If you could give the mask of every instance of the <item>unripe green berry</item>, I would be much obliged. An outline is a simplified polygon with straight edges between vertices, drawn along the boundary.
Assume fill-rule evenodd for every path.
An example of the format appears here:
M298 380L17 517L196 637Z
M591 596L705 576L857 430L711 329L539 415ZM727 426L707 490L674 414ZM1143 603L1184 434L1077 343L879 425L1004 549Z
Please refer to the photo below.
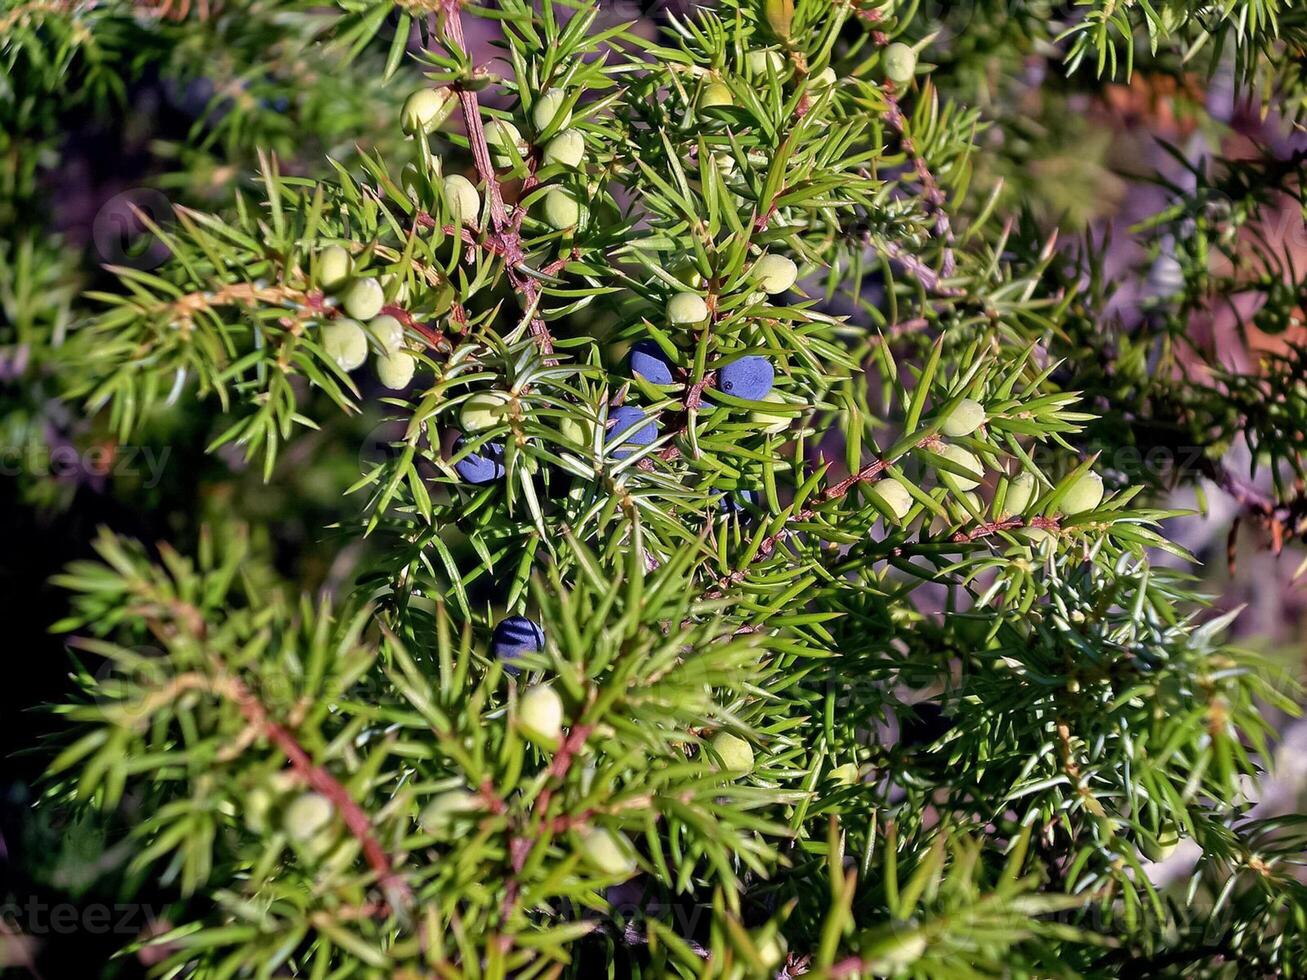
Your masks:
M703 87L698 98L698 109L704 109L732 105L734 101L733 93L727 85L719 81L712 81Z
M445 199L450 209L458 216L463 224L475 226L478 222L481 206L480 196L476 188L470 180L461 174L452 174L444 177L443 186Z
M403 326L398 319L392 316L383 314L372 319L366 328L382 352L389 353L399 350L403 344L405 335Z
M368 337L361 324L351 319L340 319L325 325L322 330L321 345L325 353L345 372L356 370L366 361L368 353Z
M1070 516L1093 510L1100 504L1104 496L1104 485L1101 476L1091 471L1086 471L1067 490L1061 502L1061 508L1064 514Z
M983 474L983 465L977 456L964 448L956 445L948 444L936 450L939 455L975 474L974 478L961 475L952 472L948 474L954 482L958 489L965 491L972 490L979 486L979 482Z
M963 398L948 415L941 420L940 432L944 435L950 437L964 437L973 433L985 420L986 414L983 406L975 400L968 398Z
M1021 471L1008 485L1003 504L1005 513L1009 515L1020 515L1025 511L1035 494L1037 483L1035 475L1029 471Z
M393 390L402 390L410 384L416 371L417 361L413 355L402 349L379 356L376 365L378 378L384 387Z
M1047 529L1039 527L1026 527L1018 530L1017 534L1033 546L1038 547L1047 541L1053 540L1054 536Z
M871 485L869 492L890 510L895 521L901 521L913 506L913 498L911 494L901 481L893 477L885 477Z
M783 935L775 934L760 942L757 946L757 951L760 959L767 970L773 970L780 965L786 954L786 946Z
M346 249L337 245L331 245L320 253L317 273L319 285L325 290L333 291L347 284L353 270L353 258Z
M1175 823L1164 823L1159 829L1155 837L1146 835L1141 838L1140 849L1150 861L1159 862L1166 860L1175 850L1178 846L1180 841L1180 835Z
M544 201L545 218L551 226L560 231L572 228L579 224L582 216L581 207L572 192L561 188L551 189L545 196Z
M795 423L795 414L787 401L777 392L773 390L765 395L761 400L783 406L787 406L783 414L762 409L754 410L751 414L751 419L760 432L767 434L776 434L787 430Z
M675 326L686 326L697 325L707 320L710 312L705 301L698 293L683 292L674 296L668 304L667 313L669 321Z
M555 88L548 91L540 96L536 101L532 109L532 120L537 132L545 131L553 121L567 99L566 94L563 90ZM558 122L558 129L564 129L571 124L572 114L570 110L562 115Z
M711 746L719 758L722 771L739 775L746 774L752 771L754 764L754 753L749 741L724 731L715 735L711 741Z
M283 828L290 838L299 843L307 842L316 836L330 824L334 815L334 805L324 796L315 792L308 792L299 796L288 805L283 815Z
M809 83L810 87L815 94L832 86L838 81L838 77L832 67L827 67L815 76L812 76Z
M868 943L863 948L861 957L867 970L875 976L893 976L915 964L927 950L927 938L918 931L911 932L897 932Z
M830 779L840 785L855 785L859 780L859 766L855 763L846 763L832 769L829 774Z
M606 876L619 876L626 878L634 874L638 867L630 844L623 835L613 833L605 828L599 827L585 832L582 837L582 853L587 862L597 871Z
M768 254L761 257L754 265L752 271L753 278L764 292L774 295L786 292L796 283L798 275L798 267L792 260L782 255Z
M385 302L384 292L379 282L373 278L363 278L352 283L342 297L342 305L348 316L361 321L370 320L380 312Z
M460 406L459 425L463 432L470 434L478 433L502 424L508 416L508 407L512 401L511 395L498 391L485 391L474 394Z
M546 683L530 687L522 696L518 708L518 725L523 734L533 742L546 747L556 747L562 731L563 703L556 691Z
M574 169L579 167L585 157L586 147L584 135L577 129L567 129L552 138L546 146L543 153L543 161L545 165L558 164Z
M911 82L915 74L917 60L917 56L911 47L901 42L895 42L886 48L882 57L885 74L888 79L896 84L903 85Z
M452 112L456 96L448 89L427 89L415 90L406 100L401 110L401 125L405 133L410 135L427 134L437 128Z
M512 150L515 148L519 157L525 157L528 148L517 127L510 121L499 119L492 119L484 124L484 133L487 144L491 151L496 166L502 168L515 165Z
M419 817L419 823L424 831L434 836L446 835L465 815L479 811L481 807L481 801L476 795L465 790L456 789L440 793L432 798L423 809Z
M577 419L569 416L562 419L557 423L560 436L569 443L586 448L592 447L593 442L594 425L592 420L586 419Z
M746 66L751 75L766 76L769 68L778 75L784 68L784 59L780 52L774 49L754 50L747 52L745 60Z

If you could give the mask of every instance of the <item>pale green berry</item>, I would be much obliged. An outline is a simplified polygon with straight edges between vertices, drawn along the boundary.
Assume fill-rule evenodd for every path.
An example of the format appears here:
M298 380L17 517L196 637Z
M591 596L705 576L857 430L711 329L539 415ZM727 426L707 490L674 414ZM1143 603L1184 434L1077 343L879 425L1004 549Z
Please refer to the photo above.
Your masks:
M464 433L473 434L493 428L504 423L508 416L508 409L513 399L506 393L498 391L485 391L474 394L460 406L459 425Z
M315 792L308 792L299 796L288 805L283 815L283 828L291 839L300 843L309 841L328 827L334 817L334 805L324 796Z
M353 258L346 249L337 245L332 245L323 250L319 256L318 269L318 282L324 290L333 291L343 286L348 282L353 270Z
M779 966L786 954L786 945L782 936L775 934L761 941L757 946L757 951L760 959L766 969L772 970Z
M563 90L554 88L539 96L532 109L532 120L537 132L545 130L555 119L566 100L566 94ZM573 115L569 109L558 120L558 129L565 129L570 123Z
M351 319L340 319L325 325L322 330L321 345L325 353L344 371L349 372L357 369L366 361L368 353L368 337L361 324Z
M430 133L442 123L452 112L457 97L448 89L427 89L415 90L406 100L401 110L401 124L404 131L410 135Z
M964 437L973 433L985 420L986 414L983 406L975 400L968 398L963 398L948 415L941 420L940 430L943 435L950 437Z
M794 261L783 255L768 254L761 257L754 265L752 271L753 278L764 292L774 295L786 292L796 283L798 275L798 268Z
M476 795L465 790L457 789L440 793L432 798L423 809L419 817L419 822L423 830L434 836L439 836L447 833L456 825L460 818L481 809L481 801Z
M679 326L697 325L707 320L709 316L709 311L705 301L698 293L683 292L674 296L668 304L667 313L669 321L674 325Z
M398 350L380 356L376 362L377 375L382 385L391 390L401 390L407 387L413 379L417 365L417 359L407 351Z
M723 771L734 774L745 774L751 772L754 766L754 753L749 741L724 731L715 735L711 741L711 746L720 760L720 764Z
M405 334L403 325L395 317L388 315L380 315L370 321L367 328L373 339L382 352L391 353L400 349L403 345Z
M1062 499L1061 508L1064 513L1069 516L1093 510L1100 504L1104 496L1104 486L1102 478L1096 473L1089 471L1081 475L1068 489Z
M1003 506L1007 515L1019 515L1023 513L1034 497L1037 484L1036 476L1030 471L1022 471L1008 484Z
M960 446L950 444L943 446L937 450L938 454L970 472L975 474L974 479L954 472L948 474L959 489L965 491L974 489L979 486L979 481L983 473L983 466L979 458L974 454Z
M862 951L862 960L867 970L875 976L893 976L915 964L927 950L927 938L919 932L913 931L893 934L865 945Z
M511 150L516 149L519 157L525 157L528 148L517 127L510 121L499 119L492 119L484 124L485 139L491 151L496 166L502 168L511 166L515 163Z
M1039 527L1026 527L1018 530L1018 535L1033 546L1038 547L1047 541L1053 540L1054 537L1047 529Z
M832 86L838 81L838 77L832 68L828 67L816 75L811 77L809 83L810 88L815 93L826 89Z
M585 156L586 146L584 135L578 129L567 129L552 138L546 146L543 153L543 161L545 165L558 164L574 169L580 166Z
M895 42L886 48L882 57L885 74L888 79L896 84L903 85L911 82L915 74L917 59L917 55L910 46L900 42Z
M895 521L901 521L913 506L913 497L901 481L893 477L885 477L871 485L869 492L890 510Z
M855 763L846 763L832 769L829 775L831 780L841 785L855 785L859 780L859 766Z
M734 101L733 93L727 85L719 81L713 81L704 86L700 92L697 105L701 109L732 105Z
M592 445L594 428L591 419L577 419L569 416L559 420L558 427L560 436L569 443L587 448Z
M581 206L570 191L560 188L549 190L544 199L544 211L547 222L558 231L574 228L581 220Z
M410 298L410 294L408 282L397 274L388 274L381 277L381 284L383 288L383 293L389 296L391 302L398 304L406 304Z
M373 278L363 278L352 283L342 296L342 304L345 311L352 318L362 321L370 320L380 312L385 302L384 291L379 282Z
M758 409L751 412L751 419L760 432L767 434L776 434L787 430L795 423L794 411L780 394L773 390L765 395L761 400L782 406L786 406L784 413L762 409Z
M545 747L556 747L562 731L563 705L561 698L551 686L541 683L530 688L522 695L518 707L518 727L527 738Z
M759 76L767 76L769 67L774 73L779 74L784 68L784 59L780 52L773 49L749 51L746 55L746 67L751 74Z
M702 288L705 279L694 262L684 262L674 268L671 275L679 282L693 289Z
M1143 837L1140 843L1140 849L1150 861L1157 862L1165 861L1178 847L1180 840L1180 835L1175 823L1164 823L1159 829L1155 838Z
M630 843L624 836L601 827L588 830L582 836L582 853L587 862L597 871L606 876L629 877L635 873L638 867Z
M452 174L445 177L443 183L445 200L453 212L459 216L462 223L475 226L479 219L481 200L477 189L468 178L460 174Z

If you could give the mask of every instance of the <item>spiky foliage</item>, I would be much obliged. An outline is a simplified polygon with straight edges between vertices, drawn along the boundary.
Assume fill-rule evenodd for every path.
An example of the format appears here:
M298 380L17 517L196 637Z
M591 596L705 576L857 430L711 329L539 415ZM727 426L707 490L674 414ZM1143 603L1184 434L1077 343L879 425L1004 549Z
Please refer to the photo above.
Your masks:
M215 405L209 449L241 452L268 476L309 431L379 403L396 420L396 438L365 460L340 531L376 554L347 597L300 599L240 537L201 536L194 560L101 536L98 559L68 570L75 648L109 667L79 672L84 699L65 708L67 743L51 766L50 804L136 807L134 871L178 887L170 930L147 941L160 976L800 975L1035 976L1107 973L1127 962L1194 975L1253 969L1301 975L1305 963L1296 819L1266 820L1248 800L1273 755L1271 711L1293 712L1293 692L1268 664L1229 642L1190 580L1149 557L1190 558L1163 535L1159 488L1098 455L1124 444L1118 417L1147 398L1224 405L1222 436L1248 428L1276 464L1302 459L1290 402L1259 400L1230 375L1195 385L1163 364L1140 370L1127 333L1109 349L1096 256L1061 252L990 183L973 189L986 120L931 82L931 38L913 3L727 2L648 31L600 22L599 3L448 3L400 8L388 39L389 3L350 4L328 35L396 68L415 24L428 103L405 107L408 143L294 174L265 152L256 182L217 213L182 206L158 235L172 258L153 271L125 268L51 357L64 394L126 439L181 399ZM1070 67L1146 29L1157 43L1191 39L1202 19L1136 23L1129 9L1089 13L1063 40ZM1174 251L1228 245L1238 220L1183 204L1151 225ZM1183 837L1202 849L1188 892L1166 893L1150 880L1153 862ZM544 646L507 661L490 650L493 626L510 613L538 622ZM1283 46L1260 20L1247 31L1221 27L1240 60L1284 69ZM1037 40L1056 25L979 6L976 22ZM916 79L885 78L886 48L919 37ZM1188 294L1148 312L1174 345L1195 300ZM665 361L670 384L631 371L625 356L637 341ZM494 28L502 55L488 65L472 53L471 24ZM975 51L960 42L944 75L972 83ZM1254 211L1271 183L1227 167ZM1237 265L1202 287L1225 298L1245 282ZM1295 364L1286 354L1281 371L1254 382L1282 391ZM1162 234L1187 216L1202 234Z

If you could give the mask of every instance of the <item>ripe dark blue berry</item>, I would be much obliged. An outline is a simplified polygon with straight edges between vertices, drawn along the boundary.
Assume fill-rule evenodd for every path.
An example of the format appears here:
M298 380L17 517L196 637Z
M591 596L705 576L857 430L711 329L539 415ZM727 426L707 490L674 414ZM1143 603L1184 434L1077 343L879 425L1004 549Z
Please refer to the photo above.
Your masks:
M615 409L610 413L606 442L610 444L624 436L622 445L613 452L618 458L632 455L638 447L652 443L657 437L657 424L648 418L642 409L632 406L624 406Z
M774 370L771 364L766 358L759 356L746 356L730 363L718 371L717 386L720 391L738 398L749 400L760 400L770 392L774 379Z
M503 446L496 443L488 443L454 463L454 468L460 477L469 483L476 485L487 484L503 477L505 472ZM454 446L455 455L461 452L466 442L465 437L459 437Z
M528 618L521 616L511 616L498 623L493 632L491 645L494 656L505 665L505 669L511 674L516 674L520 671L514 664L525 654L536 653L544 648L544 633L540 626Z
M633 373L654 384L664 385L673 384L672 364L660 346L652 339L638 341L632 348L630 354L630 366Z

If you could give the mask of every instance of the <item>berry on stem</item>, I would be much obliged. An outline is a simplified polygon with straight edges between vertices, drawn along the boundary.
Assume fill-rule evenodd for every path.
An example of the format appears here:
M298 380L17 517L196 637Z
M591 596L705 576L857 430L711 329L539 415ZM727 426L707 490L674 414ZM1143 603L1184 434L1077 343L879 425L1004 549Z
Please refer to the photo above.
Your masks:
M977 456L961 446L950 444L940 447L936 453L968 471L975 474L974 478L961 475L955 472L947 472L959 490L968 491L975 489L983 477L983 465Z
M1086 471L1067 490L1062 499L1061 506L1063 513L1069 516L1093 510L1100 504L1104 496L1104 484L1101 476L1091 471Z
M379 282L373 278L363 278L352 283L342 297L342 305L348 316L361 321L369 320L378 315L385 302L384 292Z
M1008 484L1003 504L1004 511L1009 515L1019 515L1023 513L1031 501L1035 494L1037 483L1035 475L1029 471L1022 471Z
M478 224L481 206L480 196L474 184L466 177L460 174L452 174L445 177L443 183L444 194L447 204L463 224L475 226Z
M985 421L986 415L984 407L975 400L968 398L963 398L948 415L941 420L940 432L944 435L950 437L964 437L970 435Z
M366 361L368 353L368 342L367 335L361 324L352 319L343 318L327 324L322 329L321 344L324 351L337 365L342 371L349 372L357 369Z
M763 397L760 401L774 404L781 407L784 411L768 409L755 409L751 414L752 421L759 427L759 431L764 434L776 434L786 431L795 423L795 416L793 408L779 393L773 390Z
M651 339L646 339L637 342L632 348L629 357L631 372L654 384L667 385L673 384L672 363L657 342Z
M899 479L891 476L883 478L871 485L869 493L889 510L896 522L901 521L910 510L913 504L912 495Z
M634 406L622 406L611 411L608 419L609 423L606 441L610 445L620 438L623 443L612 452L615 457L622 458L633 454L638 447L652 443L657 437L657 424L648 418L643 410Z
M501 424L507 416L512 397L508 393L497 391L483 391L473 395L464 402L460 408L459 421L460 428L466 433L479 433Z
M568 129L561 132L551 139L543 151L543 161L544 165L559 164L574 169L579 167L585 156L586 146L584 135L577 129Z
M480 811L482 807L480 799L474 794L465 790L456 789L440 793L433 797L422 810L418 819L420 825L425 832L434 836L445 836L469 814Z
M320 253L318 265L318 283L324 290L333 291L342 287L348 282L353 270L353 258L343 246L331 245Z
M536 101L532 109L532 121L537 132L541 132L547 129L555 119L566 100L566 94L562 89L553 88L541 95ZM558 120L558 129L566 129L570 124L573 115L569 109Z
M784 293L794 285L798 277L798 266L790 259L784 255L767 254L758 259L752 269L753 277L763 291L768 294L773 295Z
M387 388L393 390L402 390L412 382L417 366L417 359L410 353L401 349L381 355L376 364L379 381Z
M722 771L738 775L746 774L752 771L754 766L754 752L749 742L728 732L723 731L716 734L711 741L711 746L719 758Z
M415 90L405 101L401 110L401 125L404 132L410 135L427 134L434 131L452 112L457 99L449 89L427 89Z
M675 326L686 326L697 325L707 320L709 316L709 309L703 297L696 293L690 292L682 292L672 297L668 305L667 312L669 321Z
M324 796L315 792L308 792L296 797L287 807L283 816L283 827L289 837L296 842L303 843L312 839L327 827L334 817L334 805Z
M901 42L896 42L887 46L882 56L882 62L886 77L897 85L905 85L913 80L917 63L917 55L911 47Z
M827 67L817 74L811 77L809 81L810 88L814 94L818 94L834 85L838 81L838 77L832 67Z
M544 633L540 626L528 618L521 616L511 616L499 622L495 627L492 635L491 650L496 659L505 665L505 669L512 674L516 674L520 671L514 664L525 654L540 652L544 646Z
M403 326L398 319L387 314L382 314L372 319L366 329L383 353L392 353L399 350L403 345L405 335Z
M600 826L584 832L582 836L582 853L589 864L596 870L605 875L627 878L634 874L638 867L629 842L623 836Z
M500 168L514 166L513 149L516 149L518 157L524 158L528 151L528 147L516 125L509 121L500 119L492 119L484 124L484 133L487 144L491 151L495 165Z
M523 734L532 741L542 746L551 748L557 745L562 732L563 712L562 700L553 688L546 684L538 684L528 689L521 697L518 707L518 725Z
M725 83L718 81L712 81L703 87L700 93L697 104L699 109L704 109L732 105L734 101L733 93Z
M765 357L750 355L738 359L720 368L717 373L717 387L720 391L737 398L754 401L761 400L771 391L774 381L774 369L771 364Z
M495 443L487 443L457 461L454 465L455 472L469 484L482 485L490 483L503 477L505 473L504 452L502 445ZM455 443L453 449L456 456L461 452L467 441L465 437L460 437Z
M780 74L784 67L784 58L780 52L774 49L751 50L746 54L745 63L749 73L756 76L765 77L769 69L776 74Z
M561 231L573 228L580 223L582 216L582 209L572 191L561 188L553 188L545 195L543 204L546 221L555 229Z

